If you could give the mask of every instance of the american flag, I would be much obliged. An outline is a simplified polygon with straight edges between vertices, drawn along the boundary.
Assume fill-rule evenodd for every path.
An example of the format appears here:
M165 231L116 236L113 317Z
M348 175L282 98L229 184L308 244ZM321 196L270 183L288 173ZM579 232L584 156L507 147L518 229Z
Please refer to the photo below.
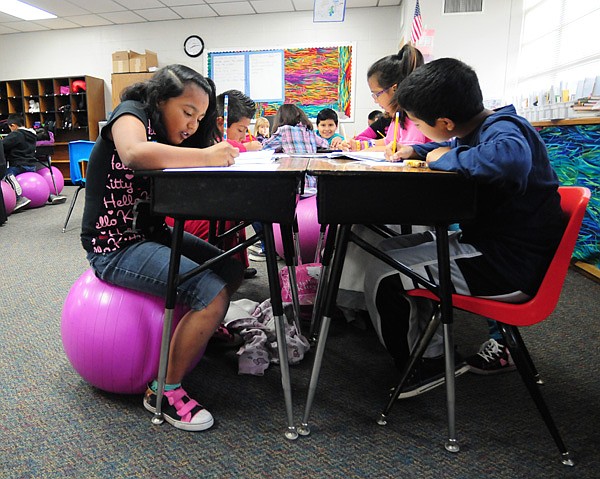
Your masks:
M419 0L416 0L416 4L413 18L411 36L411 40L413 44L416 44L421 37L423 29Z

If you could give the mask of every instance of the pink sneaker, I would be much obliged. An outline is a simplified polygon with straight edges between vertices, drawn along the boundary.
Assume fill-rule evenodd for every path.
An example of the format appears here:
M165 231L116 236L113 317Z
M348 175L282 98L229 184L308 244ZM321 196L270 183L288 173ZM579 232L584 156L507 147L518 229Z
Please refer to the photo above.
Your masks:
M190 398L183 388L181 387L171 391L165 391L162 400L162 404L161 411L165 420L177 428L186 431L200 431L208 429L214 425L214 419L210 412L194 400ZM156 393L148 386L143 402L145 408L152 413L156 413Z

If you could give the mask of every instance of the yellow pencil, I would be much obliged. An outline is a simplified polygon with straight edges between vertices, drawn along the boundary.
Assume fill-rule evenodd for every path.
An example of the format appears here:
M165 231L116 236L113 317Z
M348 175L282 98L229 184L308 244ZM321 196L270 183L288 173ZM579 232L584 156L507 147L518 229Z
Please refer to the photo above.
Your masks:
M397 143L398 128L399 120L399 111L397 111L395 115L394 132L392 146L392 153L396 153Z
M385 138L385 136L381 131L377 131L378 134L383 138Z

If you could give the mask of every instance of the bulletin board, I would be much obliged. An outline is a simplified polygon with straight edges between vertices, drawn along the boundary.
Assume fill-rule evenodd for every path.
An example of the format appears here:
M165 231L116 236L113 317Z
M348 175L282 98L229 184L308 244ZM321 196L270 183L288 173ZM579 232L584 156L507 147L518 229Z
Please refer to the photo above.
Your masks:
M257 117L274 115L281 104L290 103L298 105L311 118L315 118L320 109L329 108L337 111L341 121L353 119L353 82L354 47L351 43L331 46L313 46L271 49L215 51L206 52L208 76L215 81L218 93L231 89L237 89L245 93L257 103Z

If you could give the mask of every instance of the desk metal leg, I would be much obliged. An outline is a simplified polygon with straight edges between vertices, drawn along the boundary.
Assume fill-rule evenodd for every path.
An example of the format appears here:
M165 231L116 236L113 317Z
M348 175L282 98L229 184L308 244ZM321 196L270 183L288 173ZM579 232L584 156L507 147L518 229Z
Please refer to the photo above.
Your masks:
M288 439L293 440L297 439L298 435L293 421L292 398L287 350L287 344L285 334L285 320L281 297L281 288L278 273L272 223L263 223L264 231L264 236L271 301L274 316L278 346L278 350L281 373L281 379L285 402L288 426L284 436Z
M177 294L178 275L180 263L182 242L184 225L184 221L180 219L175 219L172 235L171 253L170 258L165 306L161 344L158 375L157 380L158 384L156 396L156 408L155 413L152 419L152 423L157 425L162 423L164 420L162 413L162 401L166 379L172 323Z
M284 251L284 257L288 271L288 277L294 313L294 320L298 333L301 334L300 315L300 307L296 272L297 258L298 250L295 249L294 242L292 239L292 226L280 224L280 228L282 243Z
M336 299L349 237L352 225L342 225L336 241L335 254L331 268L330 278L327 285L323 311L324 311L315 358L312 370L305 410L301 425L298 432L303 435L310 435L310 429L308 421L317 386L329 327L335 306Z
M329 284L330 266L335 246L335 240L337 232L337 225L330 225L328 230L324 253L321 259L321 269L318 286L312 313L309 334L309 339L313 344L318 340L317 331L319 327L323 309L324 297L325 299L327 285ZM322 231L326 228L322 227Z
M444 332L445 370L448 422L448 439L445 445L446 450L450 452L458 452L460 449L456 436L455 423L455 365L454 346L453 327L452 286L450 269L449 248L447 225L435 225L438 260L440 297L442 320Z

